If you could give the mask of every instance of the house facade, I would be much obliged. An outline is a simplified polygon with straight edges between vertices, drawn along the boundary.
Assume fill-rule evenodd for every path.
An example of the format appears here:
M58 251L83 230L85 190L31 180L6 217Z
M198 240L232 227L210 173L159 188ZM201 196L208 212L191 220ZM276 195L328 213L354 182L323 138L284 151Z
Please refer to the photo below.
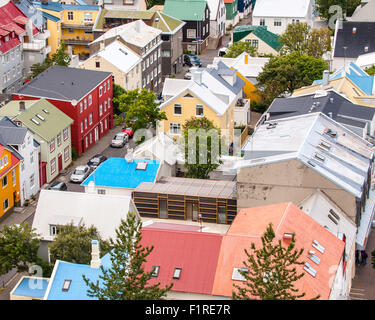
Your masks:
M240 18L244 18L245 17L249 14L251 13L252 9L252 0L238 0L238 13Z
M72 145L79 155L89 149L113 127L113 115L112 100L113 94L112 75L108 72L97 71L57 66L52 66L22 87L18 92L13 95L13 100L34 100L42 98L46 99L72 119L74 120L71 129L72 141Z
M98 5L106 9L119 10L131 10L135 11L142 10L146 10L147 8L147 1L145 0L98 0Z
M30 199L34 194L35 196L40 189L39 172L39 160L40 146L38 142L34 140L32 132L26 128L21 128L14 122L7 117L4 117L0 122L0 134L4 142L22 156L22 159L19 168L20 190L20 204L23 205L26 199Z
M226 27L233 27L238 24L240 18L238 10L238 0L224 0L226 9Z
M163 13L169 15L187 23L183 26L182 37L182 45L183 49L198 54L207 49L210 32L210 10L207 2L202 0L195 1L171 0L165 0Z
M226 8L224 0L208 0L207 2L209 7L210 13L210 28L209 49L216 49L222 46L222 40L224 35L226 31Z

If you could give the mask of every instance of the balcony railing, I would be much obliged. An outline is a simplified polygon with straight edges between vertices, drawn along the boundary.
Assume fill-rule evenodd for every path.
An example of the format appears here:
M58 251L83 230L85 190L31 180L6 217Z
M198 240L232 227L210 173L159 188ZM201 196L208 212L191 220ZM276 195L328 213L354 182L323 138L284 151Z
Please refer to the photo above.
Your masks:
M92 39L87 38L80 37L73 39L74 38L68 39L63 39L64 42L69 45L75 45L73 44L82 45L87 45L94 40Z
M45 31L41 32L35 36L36 39L41 40L45 40L49 38L50 36L50 31L48 30L43 30Z
M46 47L46 42L47 41L43 40L34 39L33 42L27 43L24 42L23 45L23 49L26 50L39 51Z
M235 105L236 108L241 108L246 109L250 107L250 99L245 99L241 98L243 99L238 99Z
M80 29L91 30L93 27L94 23L92 22L83 22L83 20L80 24L76 24L72 23L73 24L65 23L61 23L61 28L66 29Z

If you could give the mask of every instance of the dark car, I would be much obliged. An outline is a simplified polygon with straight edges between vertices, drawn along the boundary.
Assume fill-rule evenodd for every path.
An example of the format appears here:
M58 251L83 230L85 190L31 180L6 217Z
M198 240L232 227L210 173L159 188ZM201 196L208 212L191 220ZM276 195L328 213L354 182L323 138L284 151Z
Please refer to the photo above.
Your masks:
M184 64L190 66L190 67L194 66L196 67L200 67L202 66L201 62L198 57L192 54L188 54L184 55Z
M67 186L64 182L60 181L54 181L48 188L48 190L54 190L65 191L67 190Z
M96 155L90 159L87 163L88 166L93 169L97 168L100 164L106 160L107 160L107 157L103 155L98 154Z

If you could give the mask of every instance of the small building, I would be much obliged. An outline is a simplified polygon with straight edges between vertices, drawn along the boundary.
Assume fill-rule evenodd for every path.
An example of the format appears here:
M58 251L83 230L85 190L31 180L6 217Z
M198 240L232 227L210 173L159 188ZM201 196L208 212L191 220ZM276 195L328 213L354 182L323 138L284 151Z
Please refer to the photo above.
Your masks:
M123 1L125 0L98 0L97 3L100 7L105 9L120 10L131 10L133 11L146 10L147 6L147 1L145 0L129 0Z
M312 0L285 0L281 1L277 0L256 0L252 16L252 23L256 26L266 26L268 30L276 34L280 35L286 31L288 25L292 23L304 22L313 27L314 18L313 11L315 2Z
M39 235L41 239L41 244L37 255L48 261L49 257L48 244L53 241L58 233L60 227L68 224L72 224L77 227L84 225L89 228L92 225L96 227L101 236L105 240L114 239L116 236L115 230L121 224L121 219L125 219L129 211L134 212L139 218L138 211L130 197L114 195L104 195L92 193L88 193L50 190L43 189L40 193L38 201L32 226Z
M224 0L207 0L210 12L210 28L209 49L216 49L222 46L223 37L226 31L226 8Z
M157 160L134 159L115 158L113 157L108 159L101 164L81 185L85 187L85 192L88 193L92 192L100 194L111 195L122 195L131 196L132 192L140 183L145 182L153 183L159 176L163 169L163 164Z
M134 202L141 216L152 218L158 218L199 221L213 223L230 224L236 216L237 210L236 183L232 181L226 181L184 178L170 177L162 177L154 183L144 182L134 189L133 196Z
M238 24L240 18L238 8L238 0L224 0L225 5L226 9L226 27L229 28L233 27Z
M22 276L16 285L10 293L10 300L43 300L49 282L49 278L37 277L26 276Z
M267 26L244 25L235 27L232 33L232 39L233 43L238 42L248 42L252 46L257 49L257 51L260 56L265 55L279 55L281 49L283 45L279 40L279 35L276 34L267 30Z

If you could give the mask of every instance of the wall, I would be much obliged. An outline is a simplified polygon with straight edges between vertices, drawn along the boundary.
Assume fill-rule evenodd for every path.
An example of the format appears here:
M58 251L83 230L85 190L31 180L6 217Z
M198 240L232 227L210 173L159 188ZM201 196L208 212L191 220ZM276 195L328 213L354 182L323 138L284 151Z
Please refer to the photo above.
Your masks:
M248 42L254 40L258 40L258 48L257 50L259 54L272 54L276 56L279 55L279 52L275 50L266 43L261 39L256 36L252 33L250 33L242 39L239 41L244 42Z
M18 90L22 86L23 76L23 65L24 61L22 59L22 44L13 48L7 52L3 54L0 53L0 93L11 93ZM3 75L8 74L7 80L6 82ZM5 60L6 56L8 60Z
M94 193L98 193L98 190L105 190L105 194L111 195L130 196L131 198L133 189L123 188L109 187L99 186L95 186ZM85 193L91 193L89 188L88 186L84 186L85 190Z
M237 0L233 0L233 2L231 3L225 3L226 11L226 25L227 27L230 25L234 26L238 23L239 19L238 12L238 4Z
M237 70L236 73L244 82L245 80L245 84L243 88L243 91L245 94L246 99L250 99L250 102L254 101L259 102L261 99L260 93L258 89L245 77L239 72Z
M269 164L239 169L237 176L238 209L260 206L285 202L299 203L319 188L342 209L351 220L355 223L356 209L355 197L302 163L298 160L288 160Z

